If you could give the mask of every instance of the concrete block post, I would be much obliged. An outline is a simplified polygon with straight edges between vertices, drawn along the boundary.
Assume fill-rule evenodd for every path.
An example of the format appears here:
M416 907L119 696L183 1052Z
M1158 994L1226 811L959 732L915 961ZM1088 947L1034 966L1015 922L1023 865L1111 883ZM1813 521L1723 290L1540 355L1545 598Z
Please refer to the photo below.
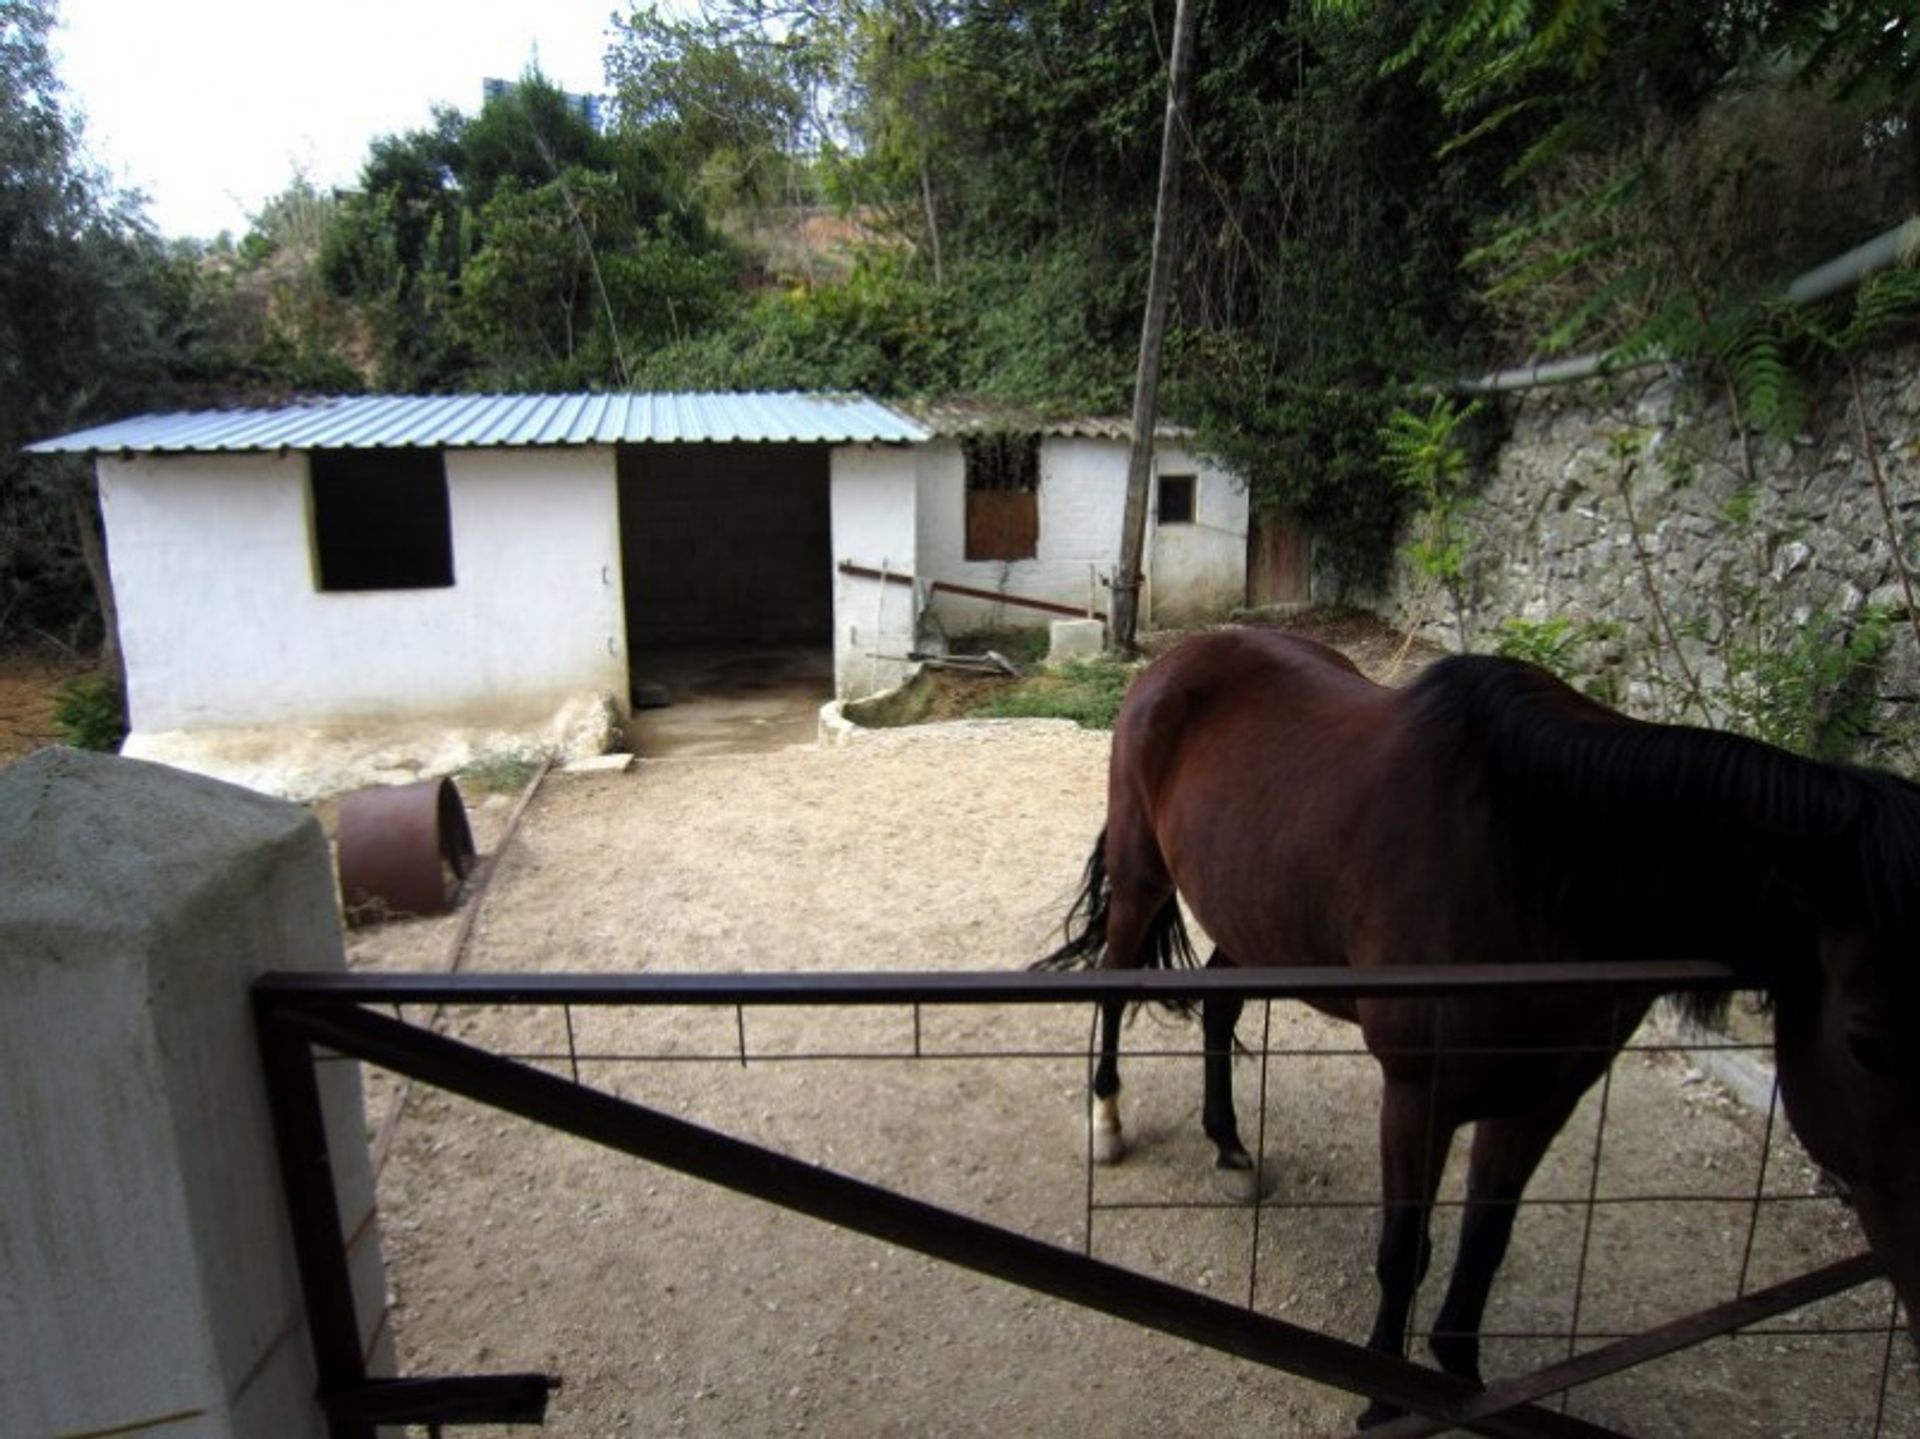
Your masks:
M0 1357L0 1434L27 1436L325 1436L251 1020L247 986L266 969L340 970L344 965L326 845L316 821L296 806L159 765L53 749L0 770ZM370 1372L392 1373L383 1322L385 1296L357 1070L335 1063L320 1072L363 1335L371 1336Z
M1104 621L1092 619L1054 620L1050 627L1050 646L1047 660L1048 664L1060 664L1074 660L1096 658L1104 651L1106 643L1106 627Z

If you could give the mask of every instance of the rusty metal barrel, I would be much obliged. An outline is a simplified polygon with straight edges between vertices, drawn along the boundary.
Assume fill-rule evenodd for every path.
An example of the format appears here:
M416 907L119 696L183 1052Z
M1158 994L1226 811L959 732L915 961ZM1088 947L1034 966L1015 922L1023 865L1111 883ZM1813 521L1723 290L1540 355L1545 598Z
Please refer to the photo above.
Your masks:
M441 914L451 907L460 883L476 865L476 854L464 806L453 780L445 778L398 786L381 786L350 793L341 799L337 831L338 872L342 897L350 923L399 916Z

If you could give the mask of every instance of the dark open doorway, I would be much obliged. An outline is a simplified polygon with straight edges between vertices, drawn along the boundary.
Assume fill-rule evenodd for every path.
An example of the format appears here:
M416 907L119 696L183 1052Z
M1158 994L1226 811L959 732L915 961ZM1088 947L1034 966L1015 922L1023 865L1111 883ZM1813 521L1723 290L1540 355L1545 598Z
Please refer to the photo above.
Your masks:
M832 696L832 577L828 447L796 444L690 444L622 447L618 456L622 559L630 675L636 701L634 737L637 752L704 750L738 741L747 748L811 738L811 712Z

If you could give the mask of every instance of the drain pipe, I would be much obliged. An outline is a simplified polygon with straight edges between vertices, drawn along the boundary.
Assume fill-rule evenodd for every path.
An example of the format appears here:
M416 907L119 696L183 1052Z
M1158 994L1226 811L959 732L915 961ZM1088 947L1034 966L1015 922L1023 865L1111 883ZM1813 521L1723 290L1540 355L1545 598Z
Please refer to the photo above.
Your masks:
M1855 284L1870 274L1898 263L1920 250L1920 216L1915 216L1841 256L1801 275L1787 287L1784 297L1790 302L1805 303L1823 299Z
M1856 284L1874 272L1891 266L1920 249L1920 216L1915 216L1836 258L1800 275L1783 290L1783 298L1794 303L1808 303L1824 299ZM1458 378L1443 387L1452 391L1473 394L1520 390L1587 379L1600 374L1626 374L1666 363L1662 358L1652 358L1610 365L1607 351L1577 357L1517 367L1473 377Z

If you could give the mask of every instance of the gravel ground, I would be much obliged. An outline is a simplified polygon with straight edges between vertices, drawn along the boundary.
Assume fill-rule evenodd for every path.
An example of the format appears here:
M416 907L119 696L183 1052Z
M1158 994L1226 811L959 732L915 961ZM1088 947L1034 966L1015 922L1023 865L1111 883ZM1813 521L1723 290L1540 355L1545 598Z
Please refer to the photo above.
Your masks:
M943 1266L424 1090L409 1099L379 1187L403 1373L546 1370L566 1377L548 1416L553 1435L842 1433L888 1435L1342 1433L1359 1407L1350 1397ZM642 762L628 775L551 776L534 799L486 894L464 968L491 972L1013 969L1048 947L1101 818L1107 738L1048 722L1001 722L885 732L851 747ZM1145 1015L1130 1028L1122 1058L1134 1152L1090 1181L1084 1158L1085 1012L947 1009L924 1012L921 1061L790 1057L909 1050L912 1018L902 1011L812 1010L747 1014L751 1064L700 1061L737 1043L733 1013L575 1011L572 1020L586 1082L1054 1242L1086 1244L1089 1204L1215 1201L1193 1057L1194 1030ZM1674 1316L1731 1295L1744 1262L1760 1284L1858 1248L1851 1217L1830 1199L1765 1204L1748 1257L1749 1204L1710 1198L1755 1192L1763 1125L1679 1054L1630 1055L1615 1068L1598 1171L1593 1162L1600 1095L1576 1118L1536 1184L1488 1323L1496 1332L1563 1332L1577 1303L1582 1330L1609 1332ZM1271 1062L1263 1133L1279 1206L1252 1209L1102 1210L1091 1217L1096 1255L1358 1340L1371 1317L1376 1077L1365 1057L1327 1052ZM1835 1300L1763 1337L1716 1343L1575 1395L1573 1412L1643 1435L1870 1435L1885 1344L1874 1336L1806 1336L1808 1328L1885 1322L1885 1290ZM566 1019L556 1011L477 1010L449 1016L449 1032L566 1067ZM356 932L351 959L363 968L438 968L456 922L449 917ZM1357 1035L1293 1006L1273 1008L1273 1045L1348 1052ZM1566 1340L1491 1340L1490 1377L1565 1355ZM1915 1376L1902 1344L1884 1434L1920 1435ZM1763 1187L1772 1195L1815 1191L1804 1160L1778 1137ZM1236 1066L1244 1132L1258 1134L1259 1060ZM482 850L497 846L508 801L491 797L473 816ZM1441 1214L1426 1314L1452 1255L1452 1216ZM960 1058L981 1051L1057 1052L1060 1058ZM395 1087L371 1078L376 1121ZM1251 1009L1241 1037L1258 1045L1261 1013Z

